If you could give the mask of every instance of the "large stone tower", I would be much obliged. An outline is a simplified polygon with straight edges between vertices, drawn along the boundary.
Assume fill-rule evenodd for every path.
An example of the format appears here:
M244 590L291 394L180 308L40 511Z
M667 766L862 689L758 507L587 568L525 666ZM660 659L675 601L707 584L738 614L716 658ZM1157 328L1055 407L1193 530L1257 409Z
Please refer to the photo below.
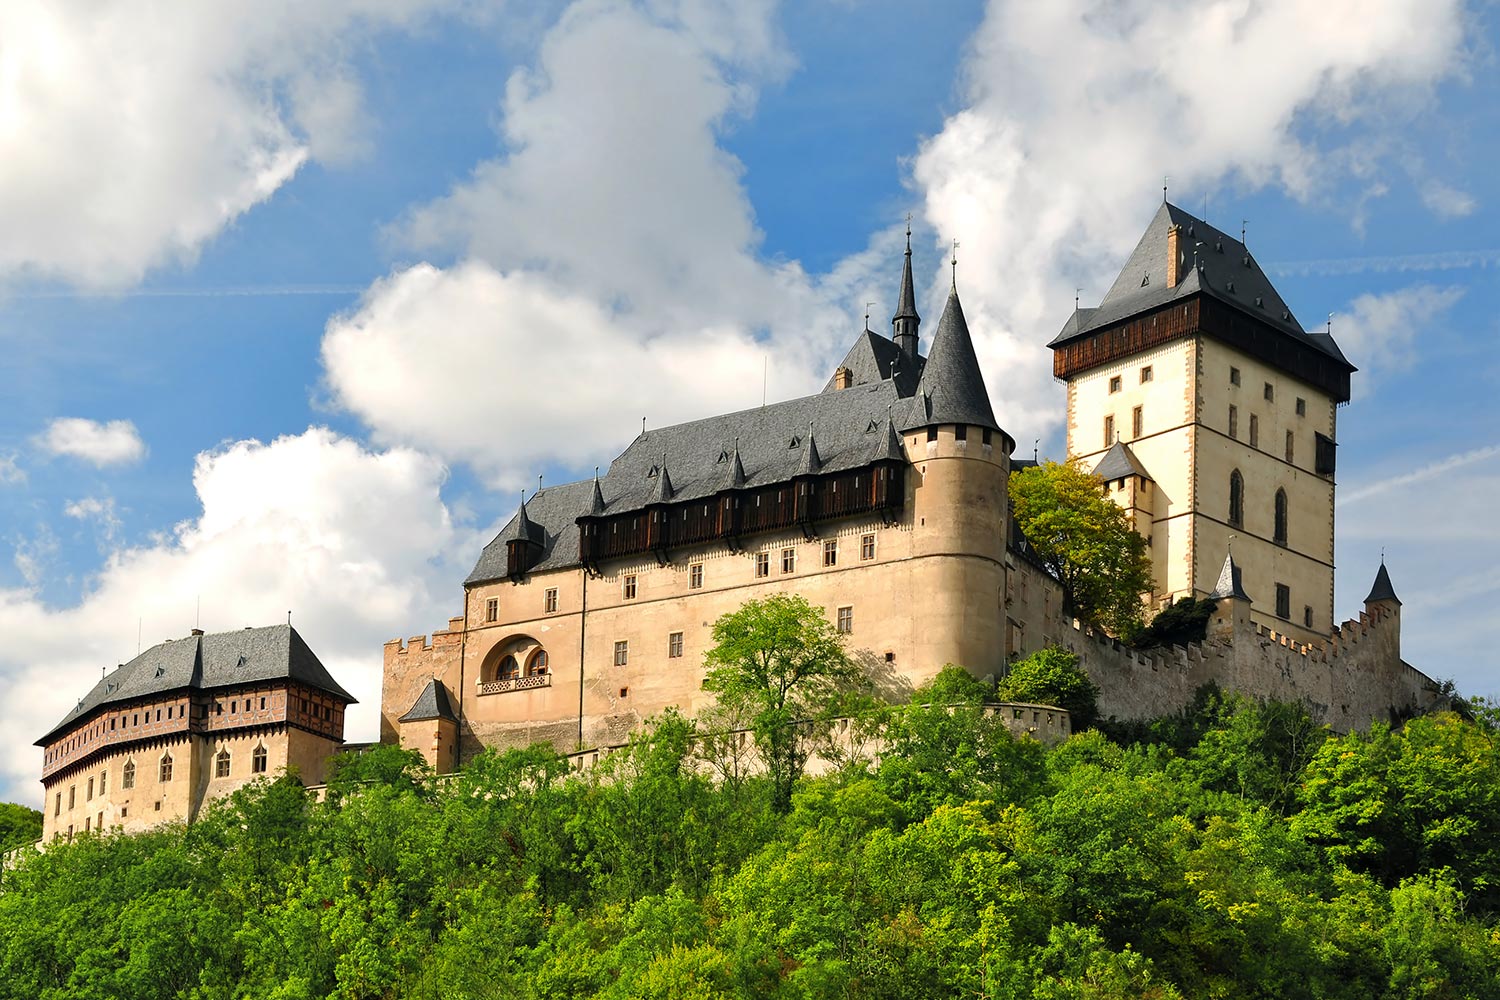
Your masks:
M1109 494L1128 508L1150 543L1155 573L1154 601L1212 594L1231 543L1256 620L1307 641L1327 637L1333 626L1335 444L1337 405L1348 401L1352 366L1327 333L1304 331L1243 242L1164 202L1099 307L1077 309L1052 344L1055 375L1067 382L1067 448L1069 456L1105 476Z

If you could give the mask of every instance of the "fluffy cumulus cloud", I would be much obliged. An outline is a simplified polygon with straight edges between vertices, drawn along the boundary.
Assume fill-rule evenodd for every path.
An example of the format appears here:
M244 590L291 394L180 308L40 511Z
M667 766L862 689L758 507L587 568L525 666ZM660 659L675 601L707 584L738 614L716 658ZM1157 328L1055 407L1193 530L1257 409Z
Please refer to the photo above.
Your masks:
M54 419L35 440L37 447L52 455L72 457L99 467L125 465L140 461L146 455L146 447L132 421L122 419L103 422L82 418L71 417Z
M502 155L481 164L445 197L412 211L397 229L400 238L426 250L456 253L462 261L446 269L424 264L397 272L372 287L356 311L330 322L322 349L328 383L337 401L363 418L384 441L410 443L472 464L498 482L520 483L554 460L580 471L607 458L638 431L641 416L659 424L760 403L764 373L773 399L815 390L855 328L846 307L870 289L876 251L853 256L827 276L809 277L797 263L766 263L737 162L717 141L727 122L750 109L758 85L784 71L768 3L632 3L582 0L569 8L544 39L534 67L513 74L503 97ZM895 248L884 233L877 238L888 272Z
M107 288L129 285L154 266L189 257L237 217L272 194L311 158L335 163L360 151L362 119L360 88L347 62L362 41L379 31L409 26L435 8L455 6L459 0L334 0L317 3L277 0L158 4L58 4L40 0L12 0L0 6L0 248L0 277L23 275Z
M1360 367L1376 378L1409 367L1415 359L1414 344L1433 333L1434 325L1443 322L1448 311L1463 296L1465 289L1460 286L1440 287L1425 283L1382 293L1366 293L1355 298L1345 311L1335 314L1332 320L1336 337L1347 356L1359 359Z
M76 607L48 607L30 590L0 591L0 628L10 638L0 658L0 787L0 799L33 800L40 759L30 744L99 677L99 671L135 656L138 622L145 645L186 634L198 613L209 632L284 621L290 609L294 624L338 679L362 702L350 716L349 739L375 738L382 642L410 624L441 625L453 611L452 583L467 568L443 563L443 554L473 555L473 539L460 537L439 494L446 473L440 462L407 449L373 451L322 428L267 443L242 441L198 457L193 478L202 514L144 545L113 551ZM76 516L98 517L92 505L80 504Z
M1458 0L1399 0L1372 6L1351 0L1311 4L1289 0L1204 0L1190 9L1138 0L1056 0L1048 3L994 0L972 44L963 75L963 107L923 146L913 166L928 220L943 240L961 240L960 287L1002 421L1024 438L1056 427L1062 401L1049 379L1047 342L1070 314L1075 286L1083 286L1085 304L1101 295L1147 220L1166 174L1173 189L1193 199L1222 186L1279 186L1300 198L1322 197L1334 180L1357 178L1368 193L1379 187L1382 164L1399 159L1396 132L1430 97L1434 84L1461 66L1462 14Z

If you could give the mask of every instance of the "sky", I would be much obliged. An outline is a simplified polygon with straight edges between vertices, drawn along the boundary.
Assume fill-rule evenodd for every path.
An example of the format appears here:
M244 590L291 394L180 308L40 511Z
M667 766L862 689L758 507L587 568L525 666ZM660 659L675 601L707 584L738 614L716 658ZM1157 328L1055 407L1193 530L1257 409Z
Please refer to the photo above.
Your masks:
M1045 347L1079 301L1097 304L1168 189L1173 202L1246 239L1305 328L1328 325L1359 371L1339 420L1336 615L1355 616L1383 555L1403 604L1403 657L1468 694L1500 694L1493 635L1500 589L1500 194L1496 8L1450 0L1203 0L1188 7L1137 0L866 0L589 0L524 4L499 0L247 0L62 4L12 0L0 7L0 631L0 799L39 802L40 750L32 746L107 669L196 626L212 631L291 620L360 704L350 712L347 739L375 739L382 643L439 629L461 606L461 580L527 488L590 476L647 424L656 426L817 391L864 321L888 333L908 212L927 332L935 327L957 240L957 280L999 422L1030 452L1063 458L1063 396Z

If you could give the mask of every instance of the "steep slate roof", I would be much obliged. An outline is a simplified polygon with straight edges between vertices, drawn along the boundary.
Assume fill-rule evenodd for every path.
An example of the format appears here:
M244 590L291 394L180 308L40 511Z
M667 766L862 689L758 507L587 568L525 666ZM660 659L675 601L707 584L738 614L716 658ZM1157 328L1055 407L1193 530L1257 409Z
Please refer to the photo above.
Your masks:
M856 339L839 366L850 371L855 386L877 383L895 377L902 395L909 396L914 390L926 360L919 354L912 365L894 341L866 329ZM838 391L835 383L836 373L825 385L823 392Z
M1393 602L1399 606L1401 602L1395 593L1386 566L1382 560L1369 594L1365 599L1365 604L1380 601L1388 601Z
M1226 558L1214 592L1209 597L1213 599L1236 598L1253 603L1243 587L1241 570L1233 560L1231 553Z
M920 322L920 318L916 310L911 260L912 256L910 241L910 227L908 223L902 276L900 286L897 309L892 318L893 322L900 319L911 319Z
M431 679L416 700L409 711L399 718L398 722L412 722L439 719L458 721L445 687L436 680Z
M1135 476L1154 481L1126 443L1117 440L1101 459L1092 472L1106 482ZM1012 462L1013 471L1017 463Z
M184 688L204 690L287 679L297 681L331 694L350 704L357 703L333 678L291 625L277 625L173 640L155 645L100 680L57 725L35 744L41 746L58 733L103 706L152 696Z
M1305 331L1243 243L1174 205L1163 203L1098 308L1078 308L1048 346L1056 347L1108 325L1196 293L1201 292L1251 315L1343 364L1350 365L1331 336L1322 331L1311 333ZM1168 233L1172 226L1180 226L1179 243L1181 281L1175 288L1167 285ZM1192 267L1196 249L1201 271Z
M930 415L916 423L908 423L903 429L934 423L965 423L998 430L984 381L956 289L951 290L931 345L917 390L930 398Z

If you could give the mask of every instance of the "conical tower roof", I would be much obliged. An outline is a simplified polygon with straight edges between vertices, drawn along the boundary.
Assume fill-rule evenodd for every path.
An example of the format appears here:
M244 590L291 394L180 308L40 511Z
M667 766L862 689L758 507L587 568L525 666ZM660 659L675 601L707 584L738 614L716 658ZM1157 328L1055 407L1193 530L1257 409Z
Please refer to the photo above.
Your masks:
M1387 569L1382 559L1370 592L1365 599L1366 604L1382 601L1388 601L1400 606L1401 602L1394 591Z
M661 463L658 468L658 472L648 499L647 503L668 503L674 493L667 467L667 455L663 453Z
M1251 598L1243 589L1241 571L1234 561L1231 553L1227 555L1214 592L1209 596L1213 599L1240 599L1253 603Z
M924 422L908 425L912 427L935 423L975 425L999 430L957 292L955 287L950 292L930 348L919 385L919 394L927 394L931 397L930 414Z
M721 492L742 487L746 479L737 439L732 450L724 460L720 463L722 467L717 474L715 492Z
M907 243L904 258L903 272L899 291L897 308L892 320L910 319L920 322L920 318L916 310L912 266L912 252L910 242L910 228L907 232Z
M589 502L583 516L595 517L602 516L605 512L607 506L603 497L599 478L596 470Z
M817 449L813 429L810 424L808 432L795 474L799 476L816 475L821 469L823 464Z
M542 544L542 532L528 517L526 507L526 501L523 496L518 512L502 531L497 540L505 542L522 541L532 544Z

